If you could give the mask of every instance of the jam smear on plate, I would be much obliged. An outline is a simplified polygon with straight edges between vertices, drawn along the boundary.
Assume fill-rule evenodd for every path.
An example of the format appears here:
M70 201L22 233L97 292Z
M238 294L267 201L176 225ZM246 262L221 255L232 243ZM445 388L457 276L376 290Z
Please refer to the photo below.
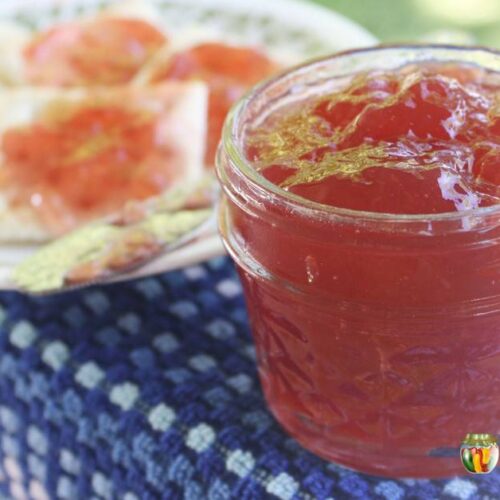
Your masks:
M5 130L2 140L2 152L4 156L3 182L12 194L12 204L22 206L30 204L41 220L54 234L61 234L89 220L115 212L131 200L142 200L160 193L188 175L184 151L185 145L178 143L169 132L174 125L181 131L185 124L173 123L170 113L171 101L176 95L161 87L140 97L122 93L113 97L84 99L74 103L55 104L31 124ZM179 93L177 99L185 99L184 93Z
M111 17L104 17L93 20L61 24L39 34L25 49L24 56L26 61L28 82L40 85L74 86L81 85L116 85L128 83L157 50L167 42L165 35L148 22L138 19Z
M225 118L230 108L244 93L248 88L276 71L277 65L261 52L252 48L233 46L221 43L212 42L197 45L173 55L166 66L155 74L153 81L158 82L166 79L183 80L199 79L206 83L209 87L208 131L206 157L207 164L213 165Z

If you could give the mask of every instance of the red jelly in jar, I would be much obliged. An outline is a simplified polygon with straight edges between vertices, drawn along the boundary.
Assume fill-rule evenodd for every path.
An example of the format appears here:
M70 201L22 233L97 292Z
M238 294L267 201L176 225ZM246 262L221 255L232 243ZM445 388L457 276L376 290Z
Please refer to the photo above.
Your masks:
M243 282L264 394L275 417L304 447L332 461L368 473L390 476L435 477L463 473L459 449L464 436L471 432L500 433L500 72L500 54L482 49L425 46L377 48L344 53L295 69L259 87L238 105L227 122L218 160L218 173L225 192L220 224L226 246L237 264Z

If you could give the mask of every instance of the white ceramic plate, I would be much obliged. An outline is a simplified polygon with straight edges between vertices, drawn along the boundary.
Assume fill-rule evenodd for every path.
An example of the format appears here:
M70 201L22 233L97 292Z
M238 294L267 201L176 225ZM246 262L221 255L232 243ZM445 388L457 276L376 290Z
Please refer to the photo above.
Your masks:
M332 11L303 0L149 0L144 2L154 7L160 17L156 22L163 25L172 36L195 37L200 35L228 42L261 46L273 57L284 63L295 64L311 58L350 48L373 45L377 42L376 38L359 25ZM58 22L92 14L117 2L109 0L17 0L9 2L0 2L0 21L12 21L34 30L46 28ZM215 235L158 259L130 275L119 277L121 279L158 273L201 261L224 252L219 236ZM0 289L14 288L8 277L14 266L37 249L36 245L0 246ZM141 6L141 0L134 1Z

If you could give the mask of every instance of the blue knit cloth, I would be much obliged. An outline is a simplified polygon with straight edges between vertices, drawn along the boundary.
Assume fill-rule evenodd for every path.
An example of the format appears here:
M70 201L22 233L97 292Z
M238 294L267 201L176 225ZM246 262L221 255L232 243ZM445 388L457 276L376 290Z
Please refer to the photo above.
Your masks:
M257 379L254 351L249 333L241 289L232 264L225 258L153 278L44 298L32 299L13 292L0 294L0 497L19 499L159 499L214 500L359 498L402 499L462 498L500 499L500 471L481 477L471 476L442 481L381 479L360 474L332 465L304 450L281 430L266 408Z

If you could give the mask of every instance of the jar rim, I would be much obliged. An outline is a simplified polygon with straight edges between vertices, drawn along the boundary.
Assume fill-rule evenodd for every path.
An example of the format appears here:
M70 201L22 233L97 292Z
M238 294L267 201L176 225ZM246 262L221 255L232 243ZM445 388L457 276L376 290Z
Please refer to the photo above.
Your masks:
M223 129L221 143L218 153L217 165L220 165L220 156L223 149L228 158L238 171L250 183L275 199L308 216L350 221L363 221L377 223L409 223L456 222L470 217L483 218L494 215L500 215L500 203L491 206L481 207L460 211L446 212L434 214L399 214L349 209L317 202L287 191L265 178L245 157L242 149L239 145L240 135L238 127L240 120L248 108L259 95L286 78L306 72L326 63L357 56L369 56L374 53L384 53L392 51L408 51L408 55L415 56L406 62L429 61L433 53L455 55L460 56L448 60L448 62L474 63L485 68L500 72L500 50L479 46L467 46L443 44L385 44L372 47L354 49L343 51L324 57L317 58L286 70L258 84L245 95L233 106L226 119ZM491 67L485 65L487 60Z

